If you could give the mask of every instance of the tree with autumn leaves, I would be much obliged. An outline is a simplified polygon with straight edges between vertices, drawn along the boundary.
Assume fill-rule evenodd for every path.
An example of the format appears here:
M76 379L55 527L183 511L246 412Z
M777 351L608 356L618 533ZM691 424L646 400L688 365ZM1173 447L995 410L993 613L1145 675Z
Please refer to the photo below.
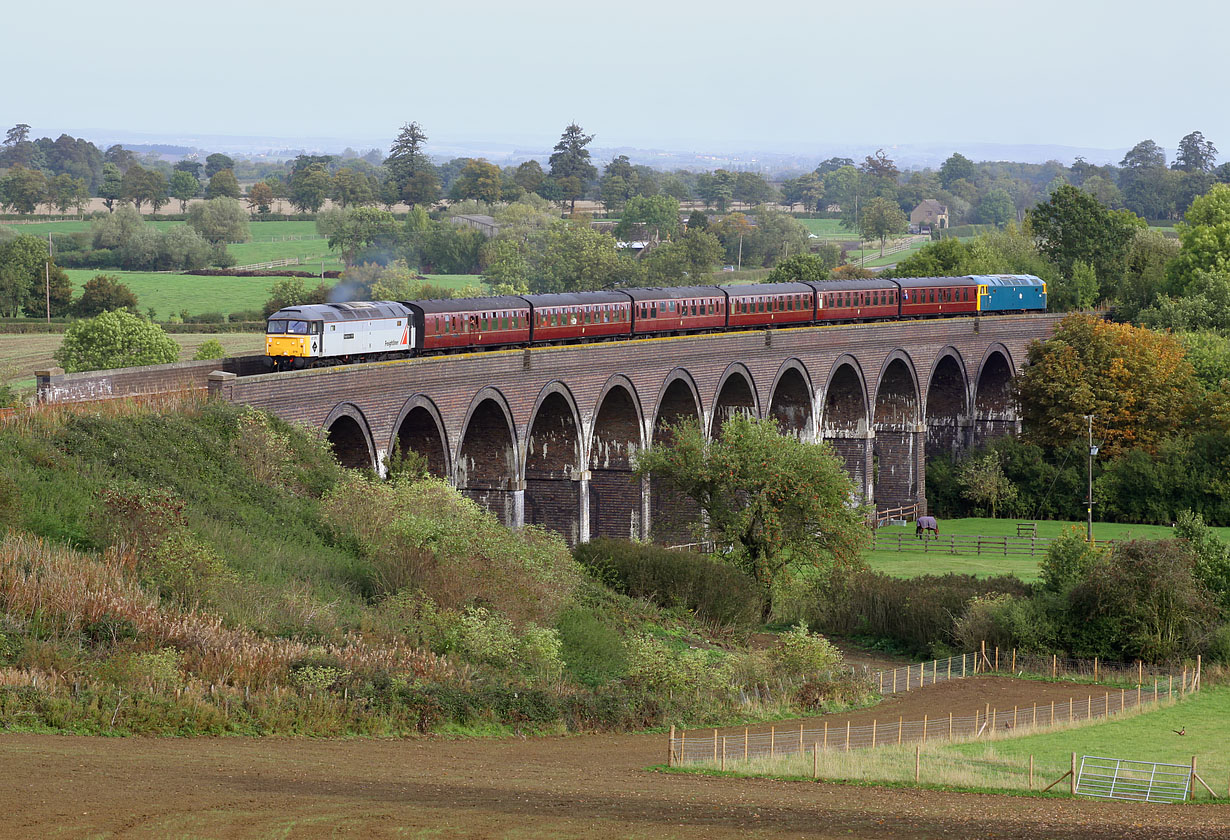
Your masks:
M642 452L637 459L637 474L649 475L696 500L706 517L708 537L731 547L731 560L754 578L766 593L766 615L770 609L774 583L791 572L811 567L825 575L836 569L857 566L869 536L863 512L850 503L856 496L852 481L828 444L809 444L781 432L773 419L759 420L740 413L726 420L716 438L709 440L695 421L674 427L667 443Z
M1153 454L1163 441L1185 427L1197 414L1203 395L1180 342L1169 334L1105 321L1089 314L1074 314L1064 319L1049 340L1032 344L1017 386L1026 438L1043 446L1060 447L1087 436L1086 415L1093 415L1094 438L1101 441L1102 455L1111 459L1137 448Z

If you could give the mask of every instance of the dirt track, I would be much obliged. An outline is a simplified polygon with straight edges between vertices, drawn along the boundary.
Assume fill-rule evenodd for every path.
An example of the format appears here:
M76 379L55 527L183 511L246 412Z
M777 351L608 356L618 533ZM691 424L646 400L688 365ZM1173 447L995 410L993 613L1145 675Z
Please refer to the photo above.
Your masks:
M1157 806L918 791L657 774L643 769L664 759L663 736L611 735L494 740L117 739L8 735L0 738L5 784L0 786L0 837L389 837L880 838L985 837L1008 838L1230 838L1230 810L1207 806ZM940 685L894 699L873 711L878 717L919 717L929 709L972 708L986 702L1012 705L1015 697L1066 700L1071 688L999 679L980 679ZM872 710L850 716L853 721L871 720Z

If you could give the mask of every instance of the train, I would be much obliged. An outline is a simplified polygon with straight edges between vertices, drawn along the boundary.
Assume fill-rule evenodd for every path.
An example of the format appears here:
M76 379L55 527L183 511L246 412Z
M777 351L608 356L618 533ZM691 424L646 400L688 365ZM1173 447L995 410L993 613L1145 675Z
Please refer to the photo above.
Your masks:
M962 277L888 278L770 283L747 285L615 289L607 291L410 301L362 301L292 306L278 310L267 318L266 353L270 365L278 370L492 349L740 330L908 319L1046 311L1046 283L1034 275L971 275Z

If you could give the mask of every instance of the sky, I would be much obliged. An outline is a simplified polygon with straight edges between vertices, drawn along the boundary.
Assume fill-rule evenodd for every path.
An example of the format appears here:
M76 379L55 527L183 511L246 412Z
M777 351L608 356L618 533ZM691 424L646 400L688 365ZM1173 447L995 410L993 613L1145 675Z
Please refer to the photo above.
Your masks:
M418 121L435 143L470 141L548 148L572 120L597 136L596 145L699 151L759 150L803 154L836 148L936 144L1042 144L1122 150L1150 137L1172 153L1180 137L1197 128L1230 155L1230 109L1225 107L1227 56L1220 41L1230 24L1230 4L1200 0L1173 6L1152 2L953 0L937 2L787 0L627 3L546 0L358 0L324 3L313 0L211 0L207 4L139 0L62 0L58 4L11 3L4 14L8 30L31 35L4 39L8 82L0 98L0 123L30 123L35 136L139 131L163 140L206 135L339 138L353 145L388 145L403 122Z

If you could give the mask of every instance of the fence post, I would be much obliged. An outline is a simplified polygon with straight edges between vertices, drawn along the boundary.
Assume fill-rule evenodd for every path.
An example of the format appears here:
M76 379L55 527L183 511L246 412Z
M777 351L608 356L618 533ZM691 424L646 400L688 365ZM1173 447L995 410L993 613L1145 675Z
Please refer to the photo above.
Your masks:
M952 657L949 657L947 661L947 680L951 682L952 674Z
M800 724L799 731L799 753L801 757L804 753L804 731L803 724Z
M1138 686L1142 684L1143 680L1143 663L1138 659Z
M1087 719L1092 719L1092 698L1089 694L1087 701Z
M897 693L897 669L894 669L892 673L893 675L893 694Z
M680 735L680 742L679 759L681 763L685 760L686 736L686 730L681 730Z
M999 670L999 649L997 644L994 649L994 669L997 674Z
M775 725L771 726L770 737L770 758L773 758L775 754Z
M924 713L921 743L925 744L926 740L928 723L928 716Z
M1105 715L1108 719L1111 713L1109 703L1109 693L1107 690L1104 694L1104 703Z
M953 736L953 714L950 710L949 714L948 729L948 737L950 741Z
M1195 783L1197 778L1197 758L1194 754L1191 759L1191 776L1189 782L1188 800L1194 800Z
M1072 796L1076 795L1077 780L1076 765L1076 757L1075 752L1071 752L1070 777L1070 792Z
M727 744L727 740L726 736L722 736L721 770L724 772L726 770Z
M676 729L674 725L671 725L670 729L668 745L668 767L674 767L674 744Z
M1011 667L1012 673L1016 674L1016 653L1017 651L1015 647L1012 650L1012 663Z
M1052 680L1056 679L1057 675L1057 655L1053 653L1052 670Z
M813 743L813 778L818 780L819 774L818 745Z
M1055 704L1052 699L1050 709L1050 725L1053 726L1055 721L1054 720Z
M899 716L899 721L897 737L897 743L899 746L902 742L902 736L903 716Z
M1032 717L1031 728L1036 729L1037 723L1037 705L1035 701L1032 705Z
M872 743L871 745L873 749L877 746L876 745L877 721L873 718L872 739Z
M827 752L828 736L828 722L826 721L824 723L823 732L824 748Z
M718 730L715 728L713 731L713 757L715 761L718 757Z
M919 782L920 776L920 762L921 746L916 744L915 776L915 783Z
M1099 659L1095 655L1094 662L1094 674L1095 682L1099 682Z
M1034 757L1032 753L1029 757L1029 788L1032 792L1034 785Z
M847 720L846 727L846 736L845 751L849 753L850 747L850 740L851 724L849 720Z

